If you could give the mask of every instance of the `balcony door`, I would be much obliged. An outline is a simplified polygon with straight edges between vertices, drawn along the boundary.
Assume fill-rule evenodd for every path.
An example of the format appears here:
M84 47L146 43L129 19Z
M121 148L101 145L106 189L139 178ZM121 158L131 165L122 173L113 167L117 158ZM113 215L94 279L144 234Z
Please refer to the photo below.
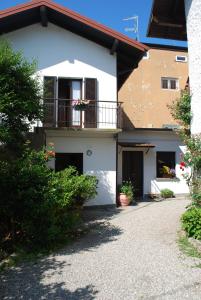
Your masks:
M44 96L45 112L44 125L50 127L48 126L69 127L74 127L97 128L97 78L85 78L84 81L81 79L61 78L46 76L44 78ZM83 99L90 100L87 110L83 112L77 111L73 108L73 101L76 100L82 99L83 93L85 98ZM84 93L82 91L82 86L84 89Z
M61 127L80 127L81 125L81 118L82 116L80 111L76 111L73 107L73 101L76 100L82 99L82 81L80 80L74 80L62 78L59 78L58 81L58 126Z

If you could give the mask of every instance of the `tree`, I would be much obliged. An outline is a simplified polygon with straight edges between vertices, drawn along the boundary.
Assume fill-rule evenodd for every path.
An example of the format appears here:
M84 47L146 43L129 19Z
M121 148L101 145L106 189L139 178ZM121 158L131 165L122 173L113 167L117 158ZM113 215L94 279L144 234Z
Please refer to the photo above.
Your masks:
M42 118L42 110L40 84L39 81L35 75L36 67L36 62L28 62L23 56L21 52L14 52L8 42L0 40L0 116L1 120L0 125L0 140L1 146L3 145L4 150L20 155L23 144L26 138L26 134L29 130L30 125L34 120Z

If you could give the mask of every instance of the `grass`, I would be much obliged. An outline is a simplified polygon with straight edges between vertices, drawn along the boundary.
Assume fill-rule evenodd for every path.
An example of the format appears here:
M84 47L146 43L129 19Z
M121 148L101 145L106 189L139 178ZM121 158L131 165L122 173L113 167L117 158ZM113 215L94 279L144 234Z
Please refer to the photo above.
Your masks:
M198 251L190 242L186 236L180 236L178 240L179 247L182 252L186 255L190 257L194 257L195 258L201 259L201 252ZM201 263L200 263L195 266L196 267L201 268Z

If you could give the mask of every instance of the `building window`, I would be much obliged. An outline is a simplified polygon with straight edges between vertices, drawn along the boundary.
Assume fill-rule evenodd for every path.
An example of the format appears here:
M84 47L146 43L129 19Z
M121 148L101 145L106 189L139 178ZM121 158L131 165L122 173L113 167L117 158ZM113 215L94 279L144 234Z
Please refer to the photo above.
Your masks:
M148 51L144 53L143 58L144 59L149 59L149 52Z
M156 160L157 174L157 178L174 178L175 176L175 152L157 152Z
M174 78L168 78L165 77L161 78L161 85L162 89L166 89L175 90L179 88L178 79Z
M55 156L55 170L56 172L61 171L70 166L74 166L80 175L83 174L83 153L56 153Z
M187 61L187 56L181 56L177 55L176 58L177 63L178 62L182 62L186 63Z

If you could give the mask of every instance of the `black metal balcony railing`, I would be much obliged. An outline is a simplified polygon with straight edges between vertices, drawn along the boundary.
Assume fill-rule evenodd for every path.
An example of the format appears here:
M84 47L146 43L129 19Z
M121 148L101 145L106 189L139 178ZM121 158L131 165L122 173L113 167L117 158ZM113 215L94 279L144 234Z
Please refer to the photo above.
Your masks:
M46 98L44 101L44 116L43 127L67 127L72 128L76 127L81 128L98 128L107 129L111 128L114 129L121 128L121 104L114 101L96 101L90 100L89 102L83 110L76 110L75 105L75 100L63 99L59 99Z

